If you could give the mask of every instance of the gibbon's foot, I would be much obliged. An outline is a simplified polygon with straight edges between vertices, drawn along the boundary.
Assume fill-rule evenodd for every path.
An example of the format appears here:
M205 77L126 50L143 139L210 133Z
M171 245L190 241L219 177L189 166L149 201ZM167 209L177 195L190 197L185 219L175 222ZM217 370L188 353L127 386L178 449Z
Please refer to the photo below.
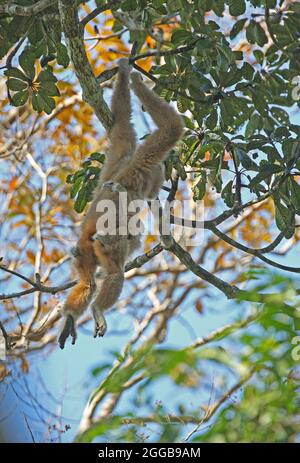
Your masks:
M128 59L126 58L122 58L118 60L118 63L119 71L124 71L129 74L131 69L131 66Z
M94 318L95 324L94 334L94 338L99 337L103 337L105 334L107 329L107 325L106 321L102 312L97 311L97 310L92 304L92 313Z
M72 340L72 345L74 345L76 340L77 336L74 319L72 315L68 314L65 323L64 327L60 335L58 340L60 348L64 350L65 343L70 334Z
M142 76L138 71L137 73L136 71L131 73L131 80L133 84L138 84L142 82L143 82L143 80Z

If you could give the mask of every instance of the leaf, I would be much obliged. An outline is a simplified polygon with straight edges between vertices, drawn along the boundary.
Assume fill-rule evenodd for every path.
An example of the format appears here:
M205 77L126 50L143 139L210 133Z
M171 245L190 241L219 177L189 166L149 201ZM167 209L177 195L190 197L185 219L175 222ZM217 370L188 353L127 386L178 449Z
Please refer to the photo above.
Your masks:
M41 20L36 19L33 24L28 34L28 38L31 43L35 45L36 44L43 39L44 35L44 31Z
M19 79L23 81L28 81L28 79L22 71L17 68L13 67L4 72L4 73L7 77L11 77Z
M275 206L275 218L276 224L279 230L284 232L284 236L288 239L292 237L294 233L294 227L295 225L293 212L288 208L282 204L280 202L276 197L276 202L273 196Z
M25 82L17 79L11 78L9 80L8 78L7 84L8 88L13 91L17 91L24 90L28 87L28 84Z
M82 178L80 177L78 178L77 178L71 189L70 194L71 198L74 199L78 192L82 184Z
M198 178L196 182L193 186L192 188L193 194L193 201L202 200L205 194L206 190L206 174L204 170L202 173L201 171L200 179Z
M85 186L80 189L76 200L74 206L75 211L79 213L83 212L84 209L87 203L87 199L88 193L86 188Z
M261 117L257 114L252 114L252 115L249 119L249 121L246 128L245 134L246 138L250 138L254 133L257 129L261 129Z
M101 163L102 164L104 163L105 159L105 154L97 152L92 153L89 157L89 159L97 161Z
M33 80L35 76L35 57L28 47L24 49L19 58L19 63L22 68L27 76L31 78L31 80Z
M38 93L34 93L32 97L32 105L34 110L38 112L42 112L43 110L43 101L39 94Z
M12 98L12 102L13 106L21 106L25 104L29 96L29 94L28 90L24 90L26 91L20 91L14 94L14 95Z
M254 50L253 53L256 59L259 64L263 64L262 63L265 57L264 53L260 50Z
M244 14L246 10L246 5L245 0L230 0L228 1L229 7L229 11L232 16L238 16Z
M183 97L179 96L177 100L177 105L178 111L181 113L185 113L189 108L189 104L190 106L189 100Z
M264 30L260 24L254 20L251 20L246 30L246 36L248 41L253 44L257 43L260 47L261 46L265 45L268 41L267 35L266 34Z
M59 96L60 94L60 93L55 83L48 81L43 81L40 88L43 92L49 96ZM40 93L40 90L39 91Z
M57 43L57 63L65 68L69 65L70 60L69 58L68 51L65 45L61 43Z
M223 12L225 7L225 1L221 0L215 0L212 5L212 10L214 11L217 16L221 17L223 16Z
M45 111L48 115L52 112L55 107L55 101L47 95L42 92L42 91L38 91L40 92L34 94L32 98L32 100L33 108L38 112Z
M290 177L288 180L288 186L290 193L291 197L290 199L296 210L298 215L300 215L300 186L294 179Z
M248 18L243 18L237 21L236 21L232 28L230 32L230 38L232 39L236 37L243 29L246 22L247 22Z
M233 207L235 198L235 196L232 190L233 188L233 180L230 180L223 189L221 195L225 203L229 208Z
M235 150L234 150L236 153L240 162L241 162L242 166L248 170L252 170L256 171L258 170L258 166L257 165L249 156L245 151L239 148L235 148Z
M242 67L241 69L242 73L245 78L245 79L250 80L253 78L254 70L254 69L248 62L244 62Z
M37 78L37 81L40 82L57 82L57 80L53 73L49 69L42 70L39 74Z
M217 48L219 52L221 52L223 56L224 56L228 63L231 63L233 61L234 57L233 50L232 52L231 48L225 45L221 46L220 45L216 45Z
M171 39L171 41L176 48L179 44L188 43L194 38L193 34L189 31L182 29L176 29L173 33Z
M265 96L261 94L256 91L253 91L252 94L252 100L255 108L262 116L266 116L268 113L268 105L264 97Z
M205 123L207 127L211 130L213 130L216 128L218 121L218 115L217 108L213 108L211 112L207 118L206 119Z
M274 118L281 124L283 124L288 125L290 121L289 119L289 115L284 109L277 107L272 107L271 109L271 113Z

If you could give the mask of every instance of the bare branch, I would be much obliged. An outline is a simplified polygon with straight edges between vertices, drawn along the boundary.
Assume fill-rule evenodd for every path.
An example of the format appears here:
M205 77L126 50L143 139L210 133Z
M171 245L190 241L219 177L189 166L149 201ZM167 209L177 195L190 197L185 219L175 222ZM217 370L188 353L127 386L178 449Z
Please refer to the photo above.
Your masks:
M189 440L200 428L203 424L210 420L210 419L226 401L246 383L253 376L256 371L256 368L253 368L246 374L233 386L229 390L229 391L224 394L215 404L208 408L204 416L198 424L195 429L190 432L184 440L185 442Z
M113 7L117 6L120 2L120 0L112 0L94 9L91 13L84 17L81 21L81 25L84 26L93 19L97 16L103 12L112 8Z
M35 15L39 13L52 6L56 6L57 1L53 0L40 0L35 3L31 5L25 6L21 6L21 5L8 2L4 4L0 5L0 14L5 13L10 15L25 16L30 16Z

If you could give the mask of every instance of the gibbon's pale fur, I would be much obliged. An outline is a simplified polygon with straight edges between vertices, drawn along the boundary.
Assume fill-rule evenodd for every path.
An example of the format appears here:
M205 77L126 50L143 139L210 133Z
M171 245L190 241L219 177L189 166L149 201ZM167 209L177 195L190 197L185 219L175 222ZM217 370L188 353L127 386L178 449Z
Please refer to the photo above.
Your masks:
M74 345L76 338L76 331L75 326L76 320L91 303L93 315L95 320L95 336L103 336L106 330L106 323L102 312L109 308L117 301L122 289L124 278L124 268L129 255L139 246L139 240L137 236L125 235L105 235L96 227L96 223L101 215L96 209L97 203L102 200L113 200L118 214L118 199L119 191L126 191L128 196L128 202L137 199L141 200L155 197L164 180L163 171L161 163L165 158L168 152L175 144L181 136L183 129L182 119L172 107L147 87L143 82L140 74L136 72L131 73L132 89L140 100L144 108L148 112L158 128L137 147L135 132L130 121L131 113L129 82L130 66L126 58L119 61L119 70L112 98L113 125L109 135L111 143L110 153L102 170L98 186L95 192L93 201L82 223L80 236L76 249L74 264L79 276L79 281L72 289L68 296L63 309L65 319L64 326L59 338L60 347L64 348L66 339L70 335ZM97 266L101 267L104 275L101 280L98 289L95 280L95 274Z

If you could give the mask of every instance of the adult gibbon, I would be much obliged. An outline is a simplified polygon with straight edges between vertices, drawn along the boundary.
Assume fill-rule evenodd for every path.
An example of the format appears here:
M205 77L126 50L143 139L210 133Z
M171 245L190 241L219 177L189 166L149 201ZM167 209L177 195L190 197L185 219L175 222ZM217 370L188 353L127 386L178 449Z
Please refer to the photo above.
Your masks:
M137 72L131 72L131 87L158 128L136 147L136 136L131 121L131 109L129 83L130 67L128 59L120 59L118 74L112 97L113 126L109 134L111 145L110 152L101 172L99 183L95 192L93 201L82 223L80 235L76 249L74 264L80 278L69 294L63 308L65 320L63 329L59 337L59 345L63 349L67 338L70 334L74 345L76 338L76 320L91 303L92 311L95 321L95 337L105 335L106 324L103 312L116 302L122 290L124 279L124 267L130 255L139 246L139 237L128 234L107 234L107 231L99 229L99 219L104 212L97 212L97 206L100 201L113 200L117 216L120 212L119 199L120 192L127 192L128 201L148 199L156 196L164 180L162 161L181 136L183 129L182 119L171 106L152 91L143 83L141 75ZM95 273L98 266L100 266L104 276L96 284Z

